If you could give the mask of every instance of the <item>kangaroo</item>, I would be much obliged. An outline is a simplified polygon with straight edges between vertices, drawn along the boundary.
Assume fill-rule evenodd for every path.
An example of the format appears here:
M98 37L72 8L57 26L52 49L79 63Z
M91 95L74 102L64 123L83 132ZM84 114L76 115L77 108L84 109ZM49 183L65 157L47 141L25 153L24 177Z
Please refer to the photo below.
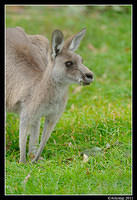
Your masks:
M7 112L14 112L20 115L19 132L19 138L20 158L19 162L26 163L26 145L28 133L30 134L28 155L33 155L32 162L35 162L39 159L44 147L61 115L65 108L67 101L68 88L70 84L76 83L84 85L89 85L93 80L93 74L82 62L82 57L74 52L78 47L87 30L83 28L80 32L64 41L63 33L59 30L55 30L52 34L51 45L49 43L48 39L41 35L28 35L20 26L15 28L7 28L6 33L6 108ZM39 138L40 120L44 115L45 121L40 143L39 142Z

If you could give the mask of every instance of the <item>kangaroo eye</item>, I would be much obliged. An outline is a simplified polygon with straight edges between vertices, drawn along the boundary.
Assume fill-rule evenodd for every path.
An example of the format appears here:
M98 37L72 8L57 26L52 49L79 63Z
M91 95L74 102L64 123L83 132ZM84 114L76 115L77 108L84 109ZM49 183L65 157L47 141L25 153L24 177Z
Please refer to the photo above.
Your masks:
M66 67L69 67L73 65L73 62L72 61L68 61L66 62L65 63Z

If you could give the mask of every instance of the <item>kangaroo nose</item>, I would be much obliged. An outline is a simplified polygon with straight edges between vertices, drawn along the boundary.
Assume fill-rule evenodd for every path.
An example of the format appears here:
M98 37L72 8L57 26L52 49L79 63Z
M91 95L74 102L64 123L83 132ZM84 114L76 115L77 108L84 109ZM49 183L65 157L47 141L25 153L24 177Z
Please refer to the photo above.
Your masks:
M85 74L86 78L91 79L93 79L93 74L91 73L87 73Z
M83 79L84 77L83 84L84 85L88 85L94 80L93 73L91 72L89 73L85 73Z

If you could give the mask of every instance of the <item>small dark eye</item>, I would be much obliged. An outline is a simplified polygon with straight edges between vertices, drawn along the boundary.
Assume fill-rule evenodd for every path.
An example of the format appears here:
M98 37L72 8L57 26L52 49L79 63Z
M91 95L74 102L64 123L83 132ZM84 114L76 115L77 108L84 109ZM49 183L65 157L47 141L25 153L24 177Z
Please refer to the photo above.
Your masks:
M66 62L65 63L66 67L70 67L74 64L73 63L72 61L68 61Z

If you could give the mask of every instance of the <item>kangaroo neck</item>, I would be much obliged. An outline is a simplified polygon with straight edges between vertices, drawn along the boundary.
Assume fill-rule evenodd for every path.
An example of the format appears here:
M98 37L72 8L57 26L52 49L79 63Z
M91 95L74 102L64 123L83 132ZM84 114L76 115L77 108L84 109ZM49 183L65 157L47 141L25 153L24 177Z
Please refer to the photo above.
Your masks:
M46 96L48 91L48 94L52 93L53 94L56 96L58 96L60 98L67 94L69 85L55 80L52 74L52 69L54 68L50 65L51 66L47 66L47 68L44 73L43 76L41 83L41 87L43 87L44 86L47 91L46 93Z

